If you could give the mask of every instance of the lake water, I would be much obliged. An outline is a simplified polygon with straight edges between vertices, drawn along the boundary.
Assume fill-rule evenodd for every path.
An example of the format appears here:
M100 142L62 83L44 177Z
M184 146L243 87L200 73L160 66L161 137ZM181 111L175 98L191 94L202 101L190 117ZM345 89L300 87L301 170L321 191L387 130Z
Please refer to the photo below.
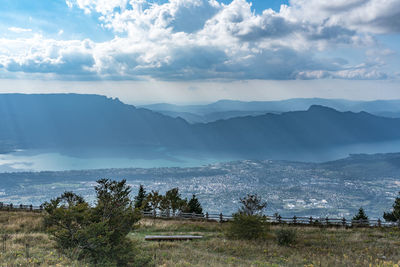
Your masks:
M101 156L96 156L96 153L92 153L91 156L73 156L64 154L59 152L29 151L17 151L17 152L6 154L0 154L0 172L40 171L53 171L76 170L95 169L118 168L148 168L171 167L193 167L202 166L219 162L224 162L249 158L224 156L189 154L183 154L159 152L153 152L151 157L131 156L121 153L122 156L115 156L119 153L110 153L112 156L107 156L107 152ZM290 153L273 159L282 159L298 161L319 162L334 160L347 157L350 154L365 153L369 154L378 153L389 153L400 152L400 141L387 142L370 144L362 144L340 147L333 149L316 152L312 152L300 154L294 154Z
M54 152L48 153L44 153L28 151L20 151L8 154L0 154L0 172L41 171L53 171L76 170L95 169L118 168L147 168L170 167L196 167L223 161L234 160L231 158L223 158L225 159L208 157L188 157L178 156L163 158L146 159L122 157L93 157L89 158L85 157L75 157Z

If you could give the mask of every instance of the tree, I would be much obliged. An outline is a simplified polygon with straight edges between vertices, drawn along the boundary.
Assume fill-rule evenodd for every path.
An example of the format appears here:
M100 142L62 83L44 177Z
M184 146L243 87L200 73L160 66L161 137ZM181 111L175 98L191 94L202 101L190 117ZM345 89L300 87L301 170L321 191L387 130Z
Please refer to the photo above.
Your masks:
M170 202L165 196L161 196L161 198L162 198L160 202L159 208L168 218L170 215Z
M353 223L357 225L368 225L369 223L368 217L365 212L363 208L361 206L358 212L352 219Z
M156 212L156 211L160 206L160 202L161 202L163 198L159 193L158 191L153 191L152 189L151 193L149 193L147 197L147 201L149 204L152 210L152 211Z
M240 198L240 201L242 205L239 209L239 213L241 214L250 215L261 215L263 211L266 207L267 203L261 200L261 196L260 198L257 194L251 195L253 194L249 194L244 198Z
M97 181L98 185L95 188L97 199L97 205L92 209L91 216L91 224L83 229L81 233L81 240L80 245L83 249L83 253L87 256L96 264L115 264L118 266L124 266L134 261L134 246L131 240L127 236L129 232L133 230L133 225L139 220L140 216L134 212L132 202L129 197L131 189L126 183L126 179L119 182L106 179L102 179Z
M180 193L178 188L174 188L172 189L167 191L165 195L166 202L169 203L169 207L170 207L173 213L174 216L176 212L176 211L181 209L184 205L185 204L181 197Z
M143 185L140 185L138 193L136 197L135 198L135 208L140 209L144 211L149 211L152 209L147 201L147 197L148 195L145 190Z
M79 232L82 227L84 227L90 223L88 220L89 206L82 197L71 192L65 192L59 197L43 204L46 213L44 220L44 224L48 231L54 238L59 248L64 248L68 249L77 247L79 243Z
M399 191L399 196L396 198L394 203L392 207L393 207L392 211L387 213L386 211L383 216L386 221L391 222L396 222L400 221L400 193Z
M237 213L233 214L233 220L228 228L228 236L230 237L242 239L254 239L263 238L267 232L268 226L266 223L266 217L262 216L262 212L267 204L257 195L253 195L249 194L244 198L240 198L240 203L243 205L239 208Z
M124 179L119 182L106 179L97 180L98 185L95 188L97 199L96 205L92 208L79 196L71 192L66 192L60 197L51 201L50 203L45 203L45 226L54 237L60 249L74 249L76 255L80 258L84 258L88 260L96 266L130 266L134 264L136 260L135 249L134 243L127 236L141 216L135 212L132 202L129 197L131 190Z
M202 206L201 205L198 199L197 199L195 194L194 193L192 197L189 201L187 205L187 211L191 213L202 214L203 212Z

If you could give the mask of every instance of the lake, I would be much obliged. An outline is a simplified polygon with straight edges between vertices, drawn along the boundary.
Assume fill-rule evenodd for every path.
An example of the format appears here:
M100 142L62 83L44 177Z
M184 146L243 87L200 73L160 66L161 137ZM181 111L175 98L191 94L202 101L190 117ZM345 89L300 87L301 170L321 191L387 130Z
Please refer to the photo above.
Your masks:
M103 151L98 153L93 151L80 155L80 152L68 153L54 151L22 150L6 154L0 154L0 172L43 171L86 170L95 169L120 168L149 168L172 167L197 167L220 162L224 162L247 159L255 159L244 156L202 154L194 152L189 153L169 152L160 149L159 151L152 151L151 153L143 154L137 152L134 154L123 151ZM351 154L364 153L368 154L381 153L392 153L400 151L400 141L394 141L390 142L386 142L366 144L359 144L339 147L327 150L296 153L288 153L265 159L286 160L313 162L324 162L344 158Z

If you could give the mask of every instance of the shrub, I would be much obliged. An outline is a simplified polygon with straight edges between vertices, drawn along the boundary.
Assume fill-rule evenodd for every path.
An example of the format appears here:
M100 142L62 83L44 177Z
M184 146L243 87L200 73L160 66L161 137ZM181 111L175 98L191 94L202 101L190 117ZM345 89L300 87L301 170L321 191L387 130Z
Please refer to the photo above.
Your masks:
M233 220L230 225L228 229L228 236L233 238L244 239L256 239L265 237L268 229L268 225L266 222L266 217L262 215L262 210L266 207L267 203L262 201L258 195L253 195L249 194L244 198L240 198L240 202L242 205L239 209L237 213L233 214Z
M282 228L277 230L276 230L275 234L276 234L277 243L282 246L288 246L292 245L296 243L297 235L297 231L294 229L286 228Z
M268 230L268 225L264 216L256 215L249 215L237 213L233 215L233 220L230 224L228 228L228 236L232 238L243 239L260 239L265 237Z
M227 230L227 234L229 238L244 239L260 239L265 238L269 230L269 226L264 216L256 215L249 215L237 213L233 215L233 220L230 224Z
M383 216L386 221L391 222L396 222L400 221L400 193L399 191L399 196L396 198L394 203L392 207L393 207L392 211L387 213L386 211Z
M44 204L44 210L46 211L46 215L44 219L44 226L54 238L59 248L65 249L74 248L79 245L79 231L90 223L88 219L89 215L89 207L88 203L84 201L82 197L71 192L65 192L59 197Z
M132 241L127 236L129 232L133 229L133 225L139 220L139 216L135 211L129 196L131 191L125 180L119 182L106 179L97 180L98 185L95 188L97 196L97 202L95 207L90 207L81 197L69 192L64 193L61 197L50 201L50 203L45 203L45 209L47 213L45 217L45 226L55 239L59 248L65 250L72 249L76 249L78 258L84 258L97 266L131 266L135 264L135 247Z

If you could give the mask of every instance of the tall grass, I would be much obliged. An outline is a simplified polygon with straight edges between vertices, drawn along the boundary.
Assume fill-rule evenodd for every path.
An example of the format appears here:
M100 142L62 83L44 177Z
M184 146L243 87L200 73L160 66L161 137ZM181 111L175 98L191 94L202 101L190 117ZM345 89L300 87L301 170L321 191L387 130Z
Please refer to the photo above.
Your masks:
M289 246L280 246L276 239L276 233L284 227L270 225L270 234L262 240L240 240L227 238L226 231L229 226L228 223L163 220L142 219L134 231L128 236L136 242L140 254L152 255L153 261L152 266L326 266L395 266L400 263L400 229L394 228L387 229L379 228L357 228L351 229L335 228L289 227L296 230L296 241ZM0 212L0 266L89 266L74 257L74 251L60 253L55 249L55 244L43 230L42 225L42 215L28 212ZM179 242L150 242L144 241L144 236L149 234L192 234L205 236L202 240ZM4 233L8 235L5 252L3 251L2 240Z
M140 227L131 235L140 245L146 253L152 253L156 266L370 266L393 266L400 263L400 230L395 228L389 229L367 228L359 229L296 227L291 228L296 230L296 242L287 247L279 245L275 235L284 227L280 226L270 226L270 236L263 240L237 240L227 238L224 232L229 224L198 222L164 221L153 220L142 220ZM153 243L143 241L143 235L161 232L167 234L183 234L187 233L203 235L205 239L187 242L169 242Z
M25 212L10 212L2 211L0 214L0 266L86 266L85 264L58 252L55 248L55 244L44 231L43 226L43 217L41 213Z

